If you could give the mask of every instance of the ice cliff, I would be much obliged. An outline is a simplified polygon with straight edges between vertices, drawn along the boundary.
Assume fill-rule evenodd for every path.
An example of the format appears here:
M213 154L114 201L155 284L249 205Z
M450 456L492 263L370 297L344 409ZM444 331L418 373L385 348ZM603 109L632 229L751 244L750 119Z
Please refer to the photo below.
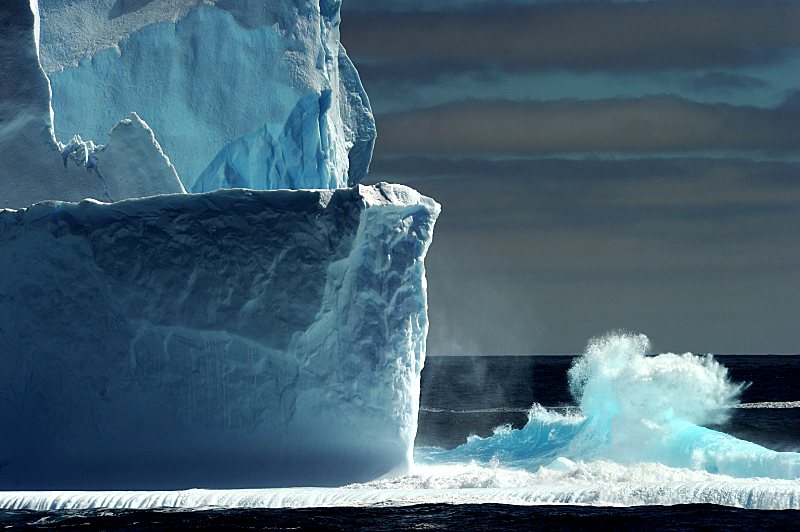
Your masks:
M0 490L338 485L405 470L411 460L427 326L424 260L439 205L401 185L355 186L368 169L376 131L366 94L338 39L339 0L10 0L0 5L0 350ZM319 190L264 191L275 188L315 188Z
M38 0L42 15L41 58L52 84L56 137L65 139L77 134L104 144L113 125L134 110L150 126L189 191L200 192L233 187L260 189L345 187L357 184L367 171L375 136L374 119L357 73L339 42L339 0L283 0L276 2L245 0Z
M368 170L376 133L370 105L357 73L339 40L339 0L283 0L279 2L240 0L11 0L0 5L4 36L0 48L0 63L4 74L0 94L0 149L7 153L24 154L25 164L0 166L0 207L22 207L43 199L78 200L88 197L106 201L172 192L201 192L234 187L258 189L329 189L356 185ZM119 123L143 130L136 152L141 158L118 167L107 161L98 165L92 151L112 142Z
M439 205L404 186L383 184L330 191L272 191L225 190L197 195L168 195L109 204L44 202L27 209L0 211L0 427L0 489L170 488L200 486L330 485L373 478L409 466L416 425L419 385L427 326L423 262Z

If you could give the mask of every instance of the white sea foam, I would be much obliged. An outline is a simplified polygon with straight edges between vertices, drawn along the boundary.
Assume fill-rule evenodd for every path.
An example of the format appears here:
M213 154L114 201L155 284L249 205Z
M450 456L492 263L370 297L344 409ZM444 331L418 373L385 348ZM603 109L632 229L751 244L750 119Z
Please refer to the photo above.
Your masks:
M800 408L800 401L773 401L769 402L741 403L735 406L735 408L744 409L787 409Z
M463 463L472 460L485 464L498 459L506 466L533 471L561 456L579 462L608 461L629 465L647 463L727 475L740 478L767 477L778 479L794 479L800 476L800 454L774 451L708 428L703 425L725 423L744 386L729 381L726 369L712 357L668 353L648 357L649 341L645 336L615 333L591 341L584 355L575 360L569 372L570 389L581 410L555 411L536 405L530 410L528 423L519 430L503 427L487 438L472 437L464 444L452 450L421 449L417 459L423 464Z
M303 488L212 490L101 492L21 492L0 494L0 509L52 510L111 508L275 508L385 506L444 503L453 504L471 504L488 503L522 505L567 504L602 506L625 506L706 503L757 509L800 509L800 483L796 480L778 480L762 478L740 479L694 470L672 468L659 464L640 464L628 466L606 461L574 462L565 459L549 467L544 467L535 472L494 466L482 466L474 463L449 466L420 467L412 475L339 488Z

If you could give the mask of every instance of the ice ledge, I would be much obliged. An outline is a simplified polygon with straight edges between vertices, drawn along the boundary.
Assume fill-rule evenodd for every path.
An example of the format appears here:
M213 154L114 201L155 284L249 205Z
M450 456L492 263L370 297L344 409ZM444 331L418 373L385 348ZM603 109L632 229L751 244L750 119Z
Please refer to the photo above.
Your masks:
M438 215L440 208L439 204L430 198L422 195L412 188L407 186L382 182L372 186L358 185L357 188L359 194L363 199L366 205L370 206L385 205L400 205L404 206L417 205L421 205Z
M183 192L146 197L140 197L113 202L104 202L91 197L78 202L51 200L42 201L25 208L0 208L0 216L14 213L27 221L48 216L57 210L90 217L98 216L118 219L168 208L190 211L201 210L222 211L233 208L257 208L264 207L288 209L326 207L335 197L337 201L360 201L364 207L388 206L403 207L420 206L430 211L434 217L438 217L441 207L436 201L405 185L382 182L372 185L357 185L352 188L332 189L274 190L267 191L235 188L188 195ZM108 209L102 208L94 210L97 206L114 206Z
M234 189L195 195L177 194L121 201L45 202L21 210L0 209L0 362L5 369L0 375L0 489L149 489L156 488L333 485L365 480L409 468L416 429L420 373L424 359L427 313L423 262L440 206L405 186L381 184L329 191L258 191Z

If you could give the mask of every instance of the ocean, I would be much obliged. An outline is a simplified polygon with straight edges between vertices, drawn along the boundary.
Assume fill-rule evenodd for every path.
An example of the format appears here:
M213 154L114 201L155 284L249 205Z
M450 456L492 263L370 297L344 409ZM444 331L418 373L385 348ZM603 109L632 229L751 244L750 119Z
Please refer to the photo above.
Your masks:
M795 471L800 445L800 355L720 355L712 359L674 356L651 366L652 357L628 360L625 369L604 359L601 367L590 368L594 375L607 372L602 379L587 378L575 370L567 377L575 356L428 357L423 370L416 458L421 469L413 475L342 488L260 492L234 490L228 495L198 493L197 508L49 510L0 510L0 527L66 530L173 530L182 528L295 530L314 529L347 530L462 530L567 529L582 528L678 530L704 528L745 530L796 527L800 522L800 486ZM574 396L577 385L583 394L580 407L602 414L583 415ZM657 425L658 443L649 441L651 425ZM613 423L598 423L605 412L613 412ZM691 446L690 468L682 451ZM647 417L646 430L637 425L640 416ZM684 419L702 422L702 426L684 423ZM728 404L728 393L739 397ZM770 454L759 446L782 452Z

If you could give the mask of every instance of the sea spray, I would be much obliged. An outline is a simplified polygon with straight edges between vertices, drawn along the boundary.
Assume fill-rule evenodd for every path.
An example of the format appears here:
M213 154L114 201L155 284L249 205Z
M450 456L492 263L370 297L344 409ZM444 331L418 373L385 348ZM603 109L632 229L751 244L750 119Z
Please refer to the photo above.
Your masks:
M569 389L583 412L590 417L611 419L642 420L659 423L677 418L697 424L725 423L729 416L729 409L737 404L744 385L732 383L728 378L727 369L709 356L698 356L688 353L680 355L667 353L656 356L647 356L651 346L648 337L638 334L612 333L590 341L584 355L575 360L569 371Z
M654 356L648 355L650 344L646 336L616 332L590 341L584 354L575 361L569 372L570 389L580 408L579 412L559 413L535 405L530 409L528 422L520 429L499 426L489 438L471 437L466 443L452 450L422 449L417 453L420 464L446 464L470 462L485 464L499 461L503 466L535 471L561 457L577 462L606 461L624 465L649 464L703 471L735 477L761 477L794 479L800 476L800 454L776 452L703 426L725 422L745 386L731 382L726 369L711 356L666 353Z

